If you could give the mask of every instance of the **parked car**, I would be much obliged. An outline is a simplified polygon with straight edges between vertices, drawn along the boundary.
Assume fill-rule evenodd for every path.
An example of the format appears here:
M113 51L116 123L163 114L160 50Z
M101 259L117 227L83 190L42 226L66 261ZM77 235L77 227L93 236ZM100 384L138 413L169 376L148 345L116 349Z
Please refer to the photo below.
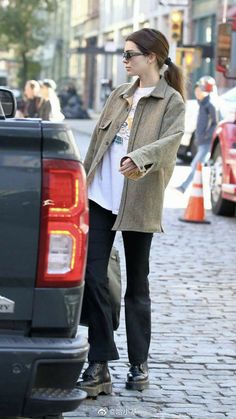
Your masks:
M234 216L236 207L236 86L220 96L220 108L223 119L218 125L213 136L211 146L211 159L212 163L211 168L210 184L212 209L213 213L219 215ZM229 19L226 23L224 22L218 25L218 31L216 39L216 55L215 59L216 65L216 70L220 72L227 79L236 80L235 54L233 52L236 50L235 23L233 19Z
M220 95L222 96L219 96L220 118L223 119L234 119L235 114L236 110L236 87L235 87Z
M1 226L0 245L0 367L1 374L0 387L0 417L62 418L62 412L74 410L87 395L75 387L88 352L88 340L80 336L78 326L82 304L87 246L88 220L88 210L85 172L71 132L64 123L54 123L46 121L25 119L19 120L13 119L17 107L13 94L8 90L0 89L0 192L0 222Z
M194 140L195 138L195 132L197 120L198 110L199 106L197 100L192 99L186 102L185 125L185 129L183 137L182 137L180 146L178 150L178 158L179 158L186 162L190 162L196 154L197 148Z
M211 147L211 172L210 179L211 201L213 213L217 215L234 216L236 207L236 96L235 99L235 110L234 115L231 110L229 117L220 122L217 127L213 136Z

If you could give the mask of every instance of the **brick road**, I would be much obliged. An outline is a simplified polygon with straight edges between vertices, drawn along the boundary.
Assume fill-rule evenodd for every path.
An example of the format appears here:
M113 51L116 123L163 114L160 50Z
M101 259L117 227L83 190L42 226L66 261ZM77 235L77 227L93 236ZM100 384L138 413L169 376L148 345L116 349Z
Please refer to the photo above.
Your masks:
M206 217L211 221L210 225L181 223L177 218L183 215L183 211L178 204L178 192L168 191L177 208L166 208L164 212L164 222L165 234L154 235L151 257L150 285L152 300L152 338L149 361L150 373L150 388L142 392L125 390L124 384L128 368L124 322L124 311L122 307L120 328L116 333L116 340L120 355L120 360L109 363L113 381L113 394L109 396L98 396L96 400L88 399L75 411L65 414L65 418L97 417L118 418L200 419L221 419L225 418L236 419L236 295L235 244L236 218L231 219L213 216L209 210ZM121 236L118 234L116 242L122 257L123 295L125 291L125 270ZM86 328L81 329L86 335Z

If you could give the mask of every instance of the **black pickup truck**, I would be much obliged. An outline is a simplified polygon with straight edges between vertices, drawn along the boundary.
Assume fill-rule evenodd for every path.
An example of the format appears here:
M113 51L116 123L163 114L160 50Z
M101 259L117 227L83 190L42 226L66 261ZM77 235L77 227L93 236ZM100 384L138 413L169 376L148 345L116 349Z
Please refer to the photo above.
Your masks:
M0 417L9 416L13 417L62 418L62 412L74 410L87 395L75 387L77 381L88 352L87 340L78 335L78 325L81 311L87 250L88 214L85 173L72 134L65 124L45 122L37 119L27 120L14 120L15 108L15 99L10 91L0 89L0 266Z

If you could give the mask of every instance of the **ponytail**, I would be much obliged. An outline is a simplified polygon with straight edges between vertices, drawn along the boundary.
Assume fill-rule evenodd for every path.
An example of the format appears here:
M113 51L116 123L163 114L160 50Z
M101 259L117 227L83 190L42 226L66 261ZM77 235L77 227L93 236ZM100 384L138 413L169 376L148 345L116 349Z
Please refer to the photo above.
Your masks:
M181 69L171 61L171 62L168 63L168 68L164 73L164 77L168 84L180 93L184 101L186 100L185 85L183 73Z
M147 28L143 28L139 30L134 32L127 37L125 41L131 41L136 44L144 55L147 55L151 53L155 53L159 70L161 69L165 63L169 68L164 72L164 77L167 83L177 91L179 92L185 102L185 85L182 70L173 63L168 55L169 53L169 43L167 39L164 34L159 31L155 29Z

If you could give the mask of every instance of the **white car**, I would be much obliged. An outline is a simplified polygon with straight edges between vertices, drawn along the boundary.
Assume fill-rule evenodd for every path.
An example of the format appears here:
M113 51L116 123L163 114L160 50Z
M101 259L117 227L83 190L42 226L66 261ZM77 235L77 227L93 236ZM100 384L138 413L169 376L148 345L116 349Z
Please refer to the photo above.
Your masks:
M194 156L196 153L196 145L194 141L194 136L196 127L198 111L199 107L197 100L192 99L194 100L187 100L186 104L185 123L185 131L183 136L181 142L178 152L178 157L185 161L191 161Z
M236 106L236 87L234 87L223 94L219 97L219 101L220 115L222 119L227 119L235 118Z

